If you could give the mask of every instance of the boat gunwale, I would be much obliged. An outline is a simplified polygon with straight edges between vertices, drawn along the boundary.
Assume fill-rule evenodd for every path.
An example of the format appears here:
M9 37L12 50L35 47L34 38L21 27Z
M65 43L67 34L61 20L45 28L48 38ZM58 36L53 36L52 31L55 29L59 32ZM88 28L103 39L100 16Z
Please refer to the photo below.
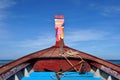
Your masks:
M60 55L56 57L54 56L49 57L51 56L39 56L41 55L38 56L37 54L43 54L50 50L52 48L58 48L60 47L53 46L48 48L32 53L33 54L29 54L25 56L11 62L5 65L0 67L0 74L3 74L5 72L18 65L29 61L33 59L51 59L55 58L53 59L57 58L56 59L60 58L61 60L61 56ZM114 70L118 72L119 74L120 72L120 66L112 63L110 62L97 57L84 52L80 51L77 50L66 46L63 47L69 49L70 49L79 53L80 56L84 59L94 61L99 64L102 65L107 66L105 67L109 67ZM79 59L81 58L75 57L67 57L70 58L75 59Z

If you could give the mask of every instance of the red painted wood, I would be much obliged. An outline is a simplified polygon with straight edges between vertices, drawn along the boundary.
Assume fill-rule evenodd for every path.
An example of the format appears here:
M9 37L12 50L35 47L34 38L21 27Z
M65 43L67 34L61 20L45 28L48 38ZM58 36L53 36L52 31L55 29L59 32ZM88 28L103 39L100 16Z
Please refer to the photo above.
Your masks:
M72 67L66 60L39 60L41 61L37 61L34 66L34 68L33 66L34 71L45 71L45 69L57 72L58 71L61 69L63 70L61 71L65 71ZM71 65L75 65L79 63L81 61L75 60L71 60L69 61L73 64ZM91 71L90 70L91 68L90 67L86 62L85 65L86 63L85 72ZM75 66L76 69L79 70L80 69L80 65ZM73 67L70 71L74 70Z

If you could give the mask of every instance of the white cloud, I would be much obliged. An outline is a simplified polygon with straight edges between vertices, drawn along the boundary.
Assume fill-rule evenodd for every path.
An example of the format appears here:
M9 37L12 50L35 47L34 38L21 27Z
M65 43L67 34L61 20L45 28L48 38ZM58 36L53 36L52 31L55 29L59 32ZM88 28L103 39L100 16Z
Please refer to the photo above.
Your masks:
M1 28L2 24L1 23L0 27L0 40L5 39L7 39L9 35L7 30L2 27Z
M82 41L86 41L101 40L105 40L107 35L110 35L108 34L110 33L101 31L93 30L75 30L74 32L74 30L71 32L67 32L65 35L65 39L66 43L70 44L69 43L72 45L76 44L76 42ZM35 39L30 39L18 42L19 46L22 47L29 47L34 48L43 47L47 47L51 46L55 44L55 36L50 36L50 34L45 34L41 36L39 36Z
M76 30L71 32L70 32L66 34L65 39L71 42L83 41L87 41L98 40L102 40L106 39L106 36L110 33L101 31L93 30Z
M1 14L0 12L0 21L1 21L6 18L6 14L2 12Z
M0 0L0 9L5 9L10 7L15 4L16 4L14 0Z
M101 15L104 15L104 16L110 16L110 15L120 15L120 5L117 4L114 4L114 3L112 4L111 0L110 3L105 3L105 4L95 3L95 2L94 3L91 3L89 4L89 9L92 9L98 11ZM111 3L111 4L110 3Z
M5 30L0 29L0 33L1 35L5 33Z
M51 34L43 34L42 36L38 36L36 39L32 39L26 40L19 42L19 47L23 47L32 48L39 48L37 47L42 48L43 48L51 46L53 46L55 42L55 38L52 36L49 35Z
M8 14L7 13L7 9L11 7L16 4L14 0L0 0L0 20L4 20L7 16Z
M16 4L14 0L0 0L0 39L3 39L9 36L7 36L8 34L8 30L5 29L6 26L5 25L6 23L4 21L8 16L9 15L7 10L11 7Z
M103 6L101 9L102 12L100 12L104 15L109 15L116 14L120 14L120 6Z

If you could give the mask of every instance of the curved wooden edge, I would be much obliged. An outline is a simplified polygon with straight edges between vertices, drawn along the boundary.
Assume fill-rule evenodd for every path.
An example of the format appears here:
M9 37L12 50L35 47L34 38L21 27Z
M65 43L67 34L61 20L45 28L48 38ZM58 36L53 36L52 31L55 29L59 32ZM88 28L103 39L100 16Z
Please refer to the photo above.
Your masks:
M80 51L70 48L71 49L75 51L79 52L79 54L82 58L94 61L95 62L102 66L105 66L112 69L113 70L118 71L116 72L120 73L120 66L116 64L114 64L108 61L97 57L84 52ZM100 67L99 65L98 67Z
M45 58L43 57L38 57L42 55L39 54L44 54L44 53L48 54L47 51L51 50L53 48L60 48L57 46L53 46L48 48L47 48L43 50L38 51L23 57L16 60L5 65L1 67L0 68L0 74L1 74L16 66L23 63L28 61L32 59L39 58ZM79 53L79 54L82 58L90 60L95 62L101 65L102 67L102 65L110 68L113 70L114 70L120 73L120 66L118 65L116 65L107 61L94 56L81 51L79 51L64 45L64 48L67 48L69 51L69 49L75 51Z
M54 46L47 48L33 53L27 55L13 61L0 67L0 74L2 74L7 71L15 67L16 66L26 62L30 60L38 57L36 54L41 52L46 51L51 48L53 47Z

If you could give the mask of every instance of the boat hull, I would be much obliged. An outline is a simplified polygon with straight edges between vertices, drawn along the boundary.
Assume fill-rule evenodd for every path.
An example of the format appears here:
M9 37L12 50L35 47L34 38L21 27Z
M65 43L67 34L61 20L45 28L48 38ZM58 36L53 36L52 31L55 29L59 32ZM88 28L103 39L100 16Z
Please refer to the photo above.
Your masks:
M56 72L61 71L76 71L74 70L79 71L80 71L82 67L83 63L82 61L78 60L69 60L69 63L67 60L63 59L51 59L53 60L49 59L51 60L40 60L35 63L34 68L33 66L34 71L47 71L48 70ZM90 65L86 62L84 62L84 67L83 71L85 72L89 72L91 70Z

